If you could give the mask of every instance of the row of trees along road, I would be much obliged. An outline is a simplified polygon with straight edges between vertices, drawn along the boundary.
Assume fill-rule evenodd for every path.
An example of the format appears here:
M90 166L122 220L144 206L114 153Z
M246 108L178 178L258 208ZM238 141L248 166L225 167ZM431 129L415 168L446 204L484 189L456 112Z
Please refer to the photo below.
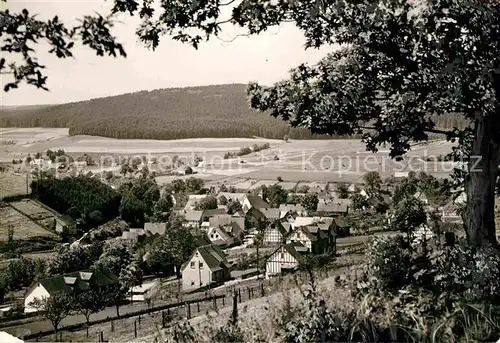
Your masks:
M446 0L428 1L382 0L375 3L369 0L305 1L252 1L204 2L178 1L156 8L156 0L114 0L113 13L142 17L142 22L137 31L139 38L148 48L156 49L164 33L197 49L205 38L216 36L223 30L224 23L231 23L246 29L251 36L285 22L293 22L304 33L307 47L317 48L326 45L341 44L339 48L315 65L301 65L291 71L290 79L266 87L253 83L248 86L251 107L288 121L293 126L306 126L316 133L336 135L361 134L369 150L376 151L378 146L388 143L392 158L409 151L411 141L426 141L430 133L441 134L458 143L458 148L451 152L465 157L468 163L468 172L455 172L457 184L465 187L469 201L466 213L466 227L469 244L474 248L497 244L495 234L494 211L495 183L497 179L500 154L500 76L497 69L500 64L500 3L493 1L470 1ZM0 59L0 72L14 76L5 82L4 91L10 91L23 82L45 89L47 78L34 54L34 44L45 41L52 47L50 52L61 58L71 57L75 38L80 37L83 45L95 51L97 55L126 56L124 48L111 33L112 16L85 16L77 27L67 28L57 17L43 22L25 10L17 14L3 10L4 25L0 32L6 35L1 49L14 56ZM430 115L437 116L457 112L471 124L465 128L446 131L436 126Z

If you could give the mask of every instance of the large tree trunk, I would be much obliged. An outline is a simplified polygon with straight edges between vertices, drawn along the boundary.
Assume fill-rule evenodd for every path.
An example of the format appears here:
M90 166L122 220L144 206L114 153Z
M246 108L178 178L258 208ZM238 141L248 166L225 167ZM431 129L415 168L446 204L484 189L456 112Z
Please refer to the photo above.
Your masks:
M466 230L468 241L471 247L475 249L489 245L498 246L496 238L494 210L496 180L498 176L498 171L500 151L499 128L495 119L491 117L478 117L475 122L474 137L469 164L469 177L465 185L467 194L466 225Z

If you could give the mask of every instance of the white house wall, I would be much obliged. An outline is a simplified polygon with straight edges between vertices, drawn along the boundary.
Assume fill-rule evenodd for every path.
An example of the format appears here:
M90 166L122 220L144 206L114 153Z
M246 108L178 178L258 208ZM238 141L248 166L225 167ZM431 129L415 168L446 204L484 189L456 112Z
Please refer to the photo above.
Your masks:
M299 242L301 243L309 249L309 251L312 251L312 243L310 239L304 234L302 230L298 230L294 232L287 238L286 243L289 244L293 242Z
M33 289L26 297L24 301L24 308L25 306L24 312L26 313L37 312L38 310L30 304L36 299L40 299L40 300L44 298L50 297L50 295L48 291L44 288L42 284L38 284L38 286Z
M274 254L269 257L266 263L266 277L277 275L282 273L282 267L295 268L298 264L297 260L283 248L281 248L274 253Z
M242 203L242 208L245 213L249 211L252 207L252 206L249 201L246 197Z
M265 231L263 240L264 244L278 244L282 243L282 235L279 230L280 229L274 228L270 228Z
M197 251L188 263L185 268L182 272L182 287L184 291L197 289L211 283L212 279L211 271L202 257ZM203 263L203 268L199 268L199 263ZM192 262L194 262L194 268L190 267Z
M227 239L218 231L223 229L213 227L209 229L208 233L208 237L210 241L214 244L220 245L227 244L232 244L234 240L230 239Z

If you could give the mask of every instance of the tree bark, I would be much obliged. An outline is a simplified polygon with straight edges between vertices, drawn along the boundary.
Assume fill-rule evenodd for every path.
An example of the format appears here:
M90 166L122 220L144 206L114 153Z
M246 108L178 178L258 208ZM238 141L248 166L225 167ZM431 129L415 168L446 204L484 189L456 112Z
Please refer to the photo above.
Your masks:
M498 246L496 236L494 212L495 192L496 181L498 176L500 151L500 143L498 120L493 117L488 117L478 116L475 121L474 137L469 164L469 175L465 185L467 197L466 220L466 231L469 244L473 250L489 245Z

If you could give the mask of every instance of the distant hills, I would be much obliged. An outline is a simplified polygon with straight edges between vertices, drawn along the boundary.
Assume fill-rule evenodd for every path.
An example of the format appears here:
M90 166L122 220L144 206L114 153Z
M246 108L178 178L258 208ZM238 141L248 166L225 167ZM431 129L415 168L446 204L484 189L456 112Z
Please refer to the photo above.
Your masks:
M288 133L291 138L301 139L322 138L311 134L309 130L302 128L291 129L287 123L264 113L260 113L249 108L246 95L246 84L228 84L196 87L161 89L152 91L144 91L59 105L39 106L26 106L15 108L3 108L0 112L0 127L69 127L70 135L91 135L118 138L139 139L173 139L215 137L250 137L257 136L272 139L281 139ZM448 116L441 120L439 127L447 128L457 125L458 116Z
M138 139L175 139L209 137L251 137L256 136L274 139L283 139L290 129L288 123L264 113L260 113L249 108L246 95L246 84L229 84L210 86L162 89L151 91L144 91L59 105L15 108L3 108L0 112L0 127L69 127L70 135L90 135L119 138ZM290 131L291 138L313 138L308 129L294 129Z

